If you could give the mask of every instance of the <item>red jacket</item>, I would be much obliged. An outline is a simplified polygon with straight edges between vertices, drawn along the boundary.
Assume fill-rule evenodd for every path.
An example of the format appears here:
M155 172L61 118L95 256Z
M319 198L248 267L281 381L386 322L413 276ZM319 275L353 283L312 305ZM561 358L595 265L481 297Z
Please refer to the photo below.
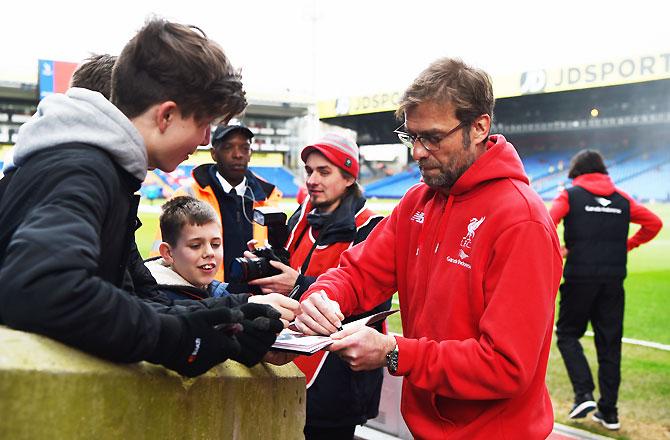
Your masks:
M354 372L337 356L326 351L321 351L309 356L299 356L293 361L305 375L307 388L306 415L306 424L311 427L342 427L363 424L369 419L377 417L383 379L383 372L381 368L375 370ZM353 195L346 195L335 211L330 214L322 227L314 228L308 220L308 213L313 212L310 200L306 198L300 208L293 214L288 223L291 230L287 245L290 255L290 266L302 273L297 282L304 291L321 274L331 268L337 267L342 252L360 242L364 241L382 217L365 208L365 198ZM349 317L350 321L391 308L390 301L386 301L369 310L363 315ZM382 330L380 325L375 328Z
M573 181L573 186L579 186L592 193L599 196L609 196L616 192L620 194L629 201L630 207L630 222L641 225L641 228L632 236L627 240L627 249L629 251L654 238L658 233L662 227L662 222L660 218L644 206L638 203L630 196L615 186L614 185L609 175L598 173L589 173L576 177ZM563 190L553 201L550 210L551 217L555 225L558 225L563 218L569 214L569 203L567 190Z
M486 151L457 181L447 197L421 183L411 188L388 218L382 220L365 242L344 253L338 269L331 269L314 283L305 295L322 288L340 304L344 314L348 315L370 307L398 291L404 336L398 337L399 359L397 374L404 377L401 410L406 423L416 438L485 439L545 439L553 428L553 409L544 381L552 334L555 299L562 273L562 260L555 228L539 196L531 189L516 151L501 135L490 137Z
M307 221L307 213L312 211L312 204L307 200L301 208L297 223L291 231L286 247L290 253L290 265L304 275L317 277L328 269L337 266L341 253L352 246L355 242L363 241L369 232L368 227L362 230L362 236L358 235L359 230L370 223L374 225L382 218L367 208L363 208L356 212L350 213L349 218L352 214L354 219L348 219L356 229L351 231L350 241L343 239L336 241L330 240L327 244L315 245L316 240L313 235L312 230ZM307 268L301 269L309 255L309 263Z

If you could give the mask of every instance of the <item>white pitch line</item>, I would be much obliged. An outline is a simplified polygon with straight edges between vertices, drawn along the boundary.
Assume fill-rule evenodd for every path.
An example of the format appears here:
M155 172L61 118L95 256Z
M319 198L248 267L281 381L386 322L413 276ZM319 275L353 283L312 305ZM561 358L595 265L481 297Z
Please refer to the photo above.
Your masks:
M670 351L670 345L658 343L652 341L648 341L623 337L622 342L633 345L635 345L667 351ZM586 331L585 336L593 337L594 333L591 331ZM394 305L399 305L399 301L393 298L392 303Z
M670 351L670 345L663 344L655 342L623 337L622 342L629 344L642 346L666 351ZM586 331L584 335L592 337L595 335L592 331Z

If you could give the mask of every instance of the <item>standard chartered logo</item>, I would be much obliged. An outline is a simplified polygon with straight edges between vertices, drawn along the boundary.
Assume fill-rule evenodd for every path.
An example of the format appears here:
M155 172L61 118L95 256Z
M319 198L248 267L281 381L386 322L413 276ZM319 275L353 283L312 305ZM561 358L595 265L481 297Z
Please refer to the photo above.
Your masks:
M597 212L601 213L618 214L622 214L622 210L618 208L614 208L597 206L592 206L586 205L585 207L585 211L588 212Z

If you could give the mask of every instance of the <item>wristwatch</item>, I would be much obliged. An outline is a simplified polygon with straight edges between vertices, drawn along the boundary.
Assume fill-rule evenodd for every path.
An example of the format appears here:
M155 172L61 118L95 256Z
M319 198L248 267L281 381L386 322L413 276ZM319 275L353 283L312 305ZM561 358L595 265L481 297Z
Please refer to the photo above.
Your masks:
M393 350L386 354L386 366L390 374L396 374L398 367L398 353L399 355L398 345L396 344Z

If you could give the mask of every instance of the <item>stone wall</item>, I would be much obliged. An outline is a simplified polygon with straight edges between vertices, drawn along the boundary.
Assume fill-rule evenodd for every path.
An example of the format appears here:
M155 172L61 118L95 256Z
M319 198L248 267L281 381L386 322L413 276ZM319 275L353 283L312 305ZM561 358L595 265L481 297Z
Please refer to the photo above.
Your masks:
M129 439L301 439L305 416L305 378L293 363L280 367L262 363L250 369L230 360L195 379L188 379L161 367L147 363L123 365L111 363L89 355L42 336L16 331L0 326L0 439Z

